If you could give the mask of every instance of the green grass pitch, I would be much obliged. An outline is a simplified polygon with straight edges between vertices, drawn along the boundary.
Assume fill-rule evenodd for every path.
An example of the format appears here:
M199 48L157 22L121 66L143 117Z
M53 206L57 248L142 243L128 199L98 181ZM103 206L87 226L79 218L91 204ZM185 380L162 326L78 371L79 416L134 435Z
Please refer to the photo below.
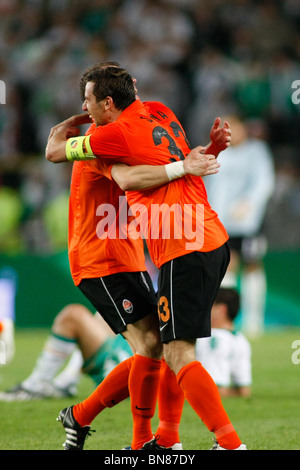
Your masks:
M224 399L224 406L241 438L250 450L300 450L299 427L300 365L292 363L292 343L296 340L300 340L300 329L284 329L276 332L269 332L259 339L252 342L253 368L253 393L251 399L231 398ZM80 401L90 394L94 388L91 380L85 376L79 386L78 395L75 399L55 399L18 403L0 403L0 450L63 450L64 431L60 423L55 421L60 409ZM130 403L126 401L111 409L107 409L96 418L91 427L97 431L86 442L85 450L118 450L131 443L131 426ZM47 335L47 330L25 330L16 331L16 354L12 364L0 368L0 389L5 390L19 382L30 373ZM211 448L212 436L186 402L180 428L181 439L185 450L205 450ZM157 416L153 421L154 430L157 423Z

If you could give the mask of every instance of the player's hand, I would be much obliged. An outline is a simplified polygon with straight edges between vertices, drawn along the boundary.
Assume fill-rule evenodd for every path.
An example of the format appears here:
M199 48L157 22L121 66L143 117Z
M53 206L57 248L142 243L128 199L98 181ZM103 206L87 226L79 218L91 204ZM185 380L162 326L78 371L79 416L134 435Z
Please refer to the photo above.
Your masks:
M58 132L62 132L62 129L65 128L66 134L66 138L72 137L80 135L80 131L78 128L78 126L86 124L91 123L93 122L89 115L86 113L81 113L83 114L75 115L58 124L52 128L49 135L48 140L56 133Z
M230 146L231 140L231 130L228 122L226 121L224 122L224 126L220 128L221 122L221 118L217 117L211 129L210 136L211 141L212 143L218 150L220 152L224 150L228 147Z
M79 128L75 127L67 127L66 130L66 139L73 137L76 137L80 135L80 133L81 133Z
M75 127L86 124L92 123L93 121L89 114L87 113L82 113L78 115L75 115L71 117L65 121L68 126L72 126Z
M190 174L196 176L205 176L214 174L218 172L221 165L217 160L215 156L211 154L205 154L205 147L199 146L193 149L192 149L188 156L184 159L184 166L186 174Z
M138 94L137 83L137 79L135 78L132 79L134 86L135 93L136 95L136 99L138 99L139 101L140 98Z
M63 125L58 125L51 129L48 139L48 144L53 137L57 137L62 140L66 140L72 137L76 137L80 135L80 129L76 127Z

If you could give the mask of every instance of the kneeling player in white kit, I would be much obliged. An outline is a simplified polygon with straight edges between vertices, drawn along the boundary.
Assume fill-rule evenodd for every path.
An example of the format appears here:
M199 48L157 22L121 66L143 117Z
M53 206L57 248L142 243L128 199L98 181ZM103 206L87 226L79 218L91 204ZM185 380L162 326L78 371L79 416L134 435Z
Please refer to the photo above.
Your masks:
M198 339L196 347L196 354L197 358L210 374L219 388L221 396L238 396L249 397L251 393L252 374L251 367L251 347L249 342L241 332L235 331L234 326L234 321L239 311L240 302L238 293L235 289L223 288L221 287L218 294L212 309L212 332L211 337Z

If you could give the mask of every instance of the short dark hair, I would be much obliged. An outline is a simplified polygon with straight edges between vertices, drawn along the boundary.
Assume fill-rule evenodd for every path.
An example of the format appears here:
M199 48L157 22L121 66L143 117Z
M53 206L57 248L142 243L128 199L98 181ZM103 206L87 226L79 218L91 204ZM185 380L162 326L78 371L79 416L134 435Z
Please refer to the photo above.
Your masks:
M118 63L111 62L107 63L99 63L86 70L83 74L80 81L80 92L83 102L85 98L85 87L88 82L92 82L95 84L93 92L97 101L100 101L108 96L111 96L117 109L121 110L125 109L136 100L135 90L132 77L130 75L125 69L119 67Z
M120 64L117 62L112 61L109 61L105 62L101 62L94 65L85 70L81 77L79 86L80 90L80 93L82 101L86 100L85 99L85 88L87 81L87 77L89 77L91 73L92 74L94 70L98 70L103 68L112 67L120 68Z
M225 304L227 307L228 311L228 315L231 320L235 319L239 312L240 306L240 296L237 290L232 288L225 288L221 287L218 292L217 296L215 300L215 304Z

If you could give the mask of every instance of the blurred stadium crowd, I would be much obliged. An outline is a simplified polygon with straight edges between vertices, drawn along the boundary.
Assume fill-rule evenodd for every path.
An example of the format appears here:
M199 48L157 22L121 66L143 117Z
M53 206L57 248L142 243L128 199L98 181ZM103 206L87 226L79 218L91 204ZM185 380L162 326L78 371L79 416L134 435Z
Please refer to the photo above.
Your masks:
M264 230L269 239L269 246L275 248L300 246L300 106L292 103L292 83L300 78L300 0L227 0L85 0L0 0L0 79L6 83L6 104L0 105L0 252L49 252L66 247L67 222L66 212L71 165L58 168L44 160L44 150L50 128L71 115L80 112L81 104L78 91L79 77L85 68L99 61L116 60L138 79L138 89L141 100L161 100L174 110L184 125L192 145L207 145L210 129L215 117L239 111L248 122L252 135L265 139L271 147L276 169L276 188L268 209Z

